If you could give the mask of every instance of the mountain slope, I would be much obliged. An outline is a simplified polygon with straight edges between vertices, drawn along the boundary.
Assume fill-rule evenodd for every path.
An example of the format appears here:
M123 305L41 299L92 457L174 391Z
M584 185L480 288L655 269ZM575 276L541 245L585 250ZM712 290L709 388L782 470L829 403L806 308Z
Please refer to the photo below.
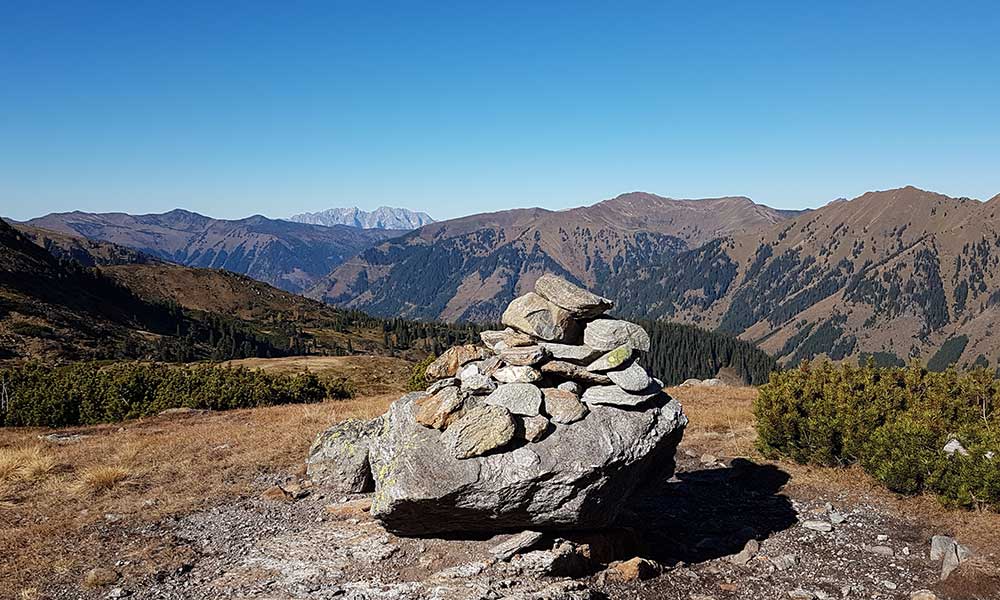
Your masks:
M328 302L382 315L484 321L496 320L504 306L521 291L529 288L542 272L553 272L587 285L597 285L614 275L700 245L720 235L767 227L784 220L786 215L741 197L695 200L676 200L639 192L627 194L591 206L562 211L522 209L476 215L432 224L365 251L341 265L311 291L310 295Z
M760 232L729 236L610 279L606 288L628 315L649 318L666 318L718 329L755 342L787 363L819 357L839 359L876 355L883 360L930 359L947 345L939 364L998 364L1000 345L992 336L1000 294L994 293L1000 282L1000 201L981 202L954 198L910 187L866 194L849 201L840 201Z
M365 211L356 207L346 208L333 208L318 212L297 214L287 219L294 222L328 226L343 225L360 228L367 229L412 230L434 222L430 216L422 212L415 212L407 209L382 206L373 211Z
M46 250L56 258L75 261L86 267L134 264L163 263L161 260L131 248L103 241L90 239L21 224L13 224L14 228L21 232L25 237Z
M76 236L105 241L135 249L155 257L189 266L222 269L240 273L289 291L300 291L308 288L347 258L400 232L381 230L364 230L345 226L325 227L270 219L260 216L237 220L220 220L181 210L175 210L161 214L133 215L121 213L96 214L79 212L55 213L27 221L26 225Z
M0 219L0 359L25 358L52 360L135 358L176 361L280 356L305 353L332 354L390 354L418 360L434 349L477 339L475 328L380 319L352 311L346 311L278 289L248 277L226 271L186 267L157 261L133 262L106 259L120 256L121 248L57 233L58 246L44 243L52 237L32 240ZM96 250L83 258L103 265L91 269L62 253L68 248ZM56 250L58 258L44 248Z

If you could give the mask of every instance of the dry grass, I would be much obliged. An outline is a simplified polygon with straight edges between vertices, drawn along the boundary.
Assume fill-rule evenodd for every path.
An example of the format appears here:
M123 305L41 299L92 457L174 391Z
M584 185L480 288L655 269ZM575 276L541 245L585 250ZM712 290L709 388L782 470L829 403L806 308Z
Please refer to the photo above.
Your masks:
M100 493L108 491L120 484L127 482L131 475L131 471L127 467L119 465L97 465L86 469L81 473L80 478L75 487L76 490L83 493Z
M118 424L73 429L87 437L71 444L39 444L38 436L53 431L35 428L0 430L0 512L0 598L18 598L22 591L39 588L43 597L51 584L80 585L89 569L108 566L128 555L143 574L156 570L182 549L166 547L162 539L112 538L127 525L158 520L239 498L257 495L276 480L298 470L315 435L336 421L351 417L368 418L382 414L398 393L349 400L215 413L159 417ZM116 515L111 522L104 515Z
M723 455L734 457L749 457L754 456L753 444L756 437L752 407L753 402L757 395L757 389L748 387L676 387L668 390L670 394L681 402L690 422L685 432L685 439L692 445L708 444Z
M43 479L53 471L57 465L55 457L44 448L39 445L34 444L17 447L10 447L0 448L0 484L15 485L22 482L31 482Z

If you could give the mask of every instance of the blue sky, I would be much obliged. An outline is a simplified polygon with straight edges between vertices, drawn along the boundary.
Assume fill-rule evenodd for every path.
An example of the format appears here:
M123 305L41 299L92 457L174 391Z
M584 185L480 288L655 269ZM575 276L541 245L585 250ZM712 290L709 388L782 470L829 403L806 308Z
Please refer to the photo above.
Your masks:
M406 206L442 218L519 206L570 207L638 189L675 197L743 195L780 208L816 206L834 198L911 184L956 196L988 198L1000 192L1000 6L991 2L916 3L912 2L399 2L0 2L0 213L19 219L64 210L158 212L180 207L227 219L259 213L274 217L334 206Z

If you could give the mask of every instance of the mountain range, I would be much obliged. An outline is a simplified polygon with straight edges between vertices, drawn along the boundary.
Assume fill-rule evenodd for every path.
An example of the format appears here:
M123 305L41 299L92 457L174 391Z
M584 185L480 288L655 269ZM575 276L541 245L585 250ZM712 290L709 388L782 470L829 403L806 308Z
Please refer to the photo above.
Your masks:
M665 319L726 333L757 344L787 365L820 358L898 364L918 357L937 369L949 365L998 367L1000 346L993 330L1000 322L1000 196L986 202L907 187L873 192L808 211L781 211L755 203L744 196L683 201L635 191L594 205L561 211L532 208L481 214L430 224L408 232L310 225L252 217L238 221L218 221L183 211L141 216L69 213L32 220L28 225L112 241L132 249L105 250L96 260L107 263L161 260L226 268L289 288L330 304L382 317L428 320L496 322L503 307L544 272L556 273L614 299L619 315L636 319ZM54 252L85 254L88 241L58 242L52 232L33 235Z
M952 364L998 366L1000 347L993 330L1000 318L1000 196L986 203L905 187L833 202L816 210L799 213L773 210L740 198L684 201L638 193L628 194L588 207L558 212L534 209L487 214L438 223L372 247L339 266L309 293L317 299L378 314L400 314L418 318L493 321L509 300L529 287L541 271L555 272L613 298L620 314L633 318L667 319L728 333L757 344L787 364L818 358L865 360L896 364L918 357L937 369Z
M343 225L365 229L412 230L434 222L430 216L422 212L416 212L403 208L395 208L382 206L373 211L365 211L356 207L346 208L333 208L318 212L304 213L291 216L289 220L295 222L327 226Z
M27 221L27 225L57 233L109 242L134 249L153 257L187 266L222 269L246 275L288 291L299 292L308 289L346 259L380 241L399 235L399 231L364 229L339 225L330 227L270 219L259 215L237 220L216 219L178 209L162 214L88 213L82 212L54 213Z
M482 214L436 223L367 249L338 267L311 290L308 295L336 304L383 315L391 314L424 319L495 321L513 297L532 288L535 279L544 272L554 272L591 287L599 287L613 275L629 272L731 233L768 227L798 214L757 205L745 196L682 201L635 191L594 205L567 210L521 209Z

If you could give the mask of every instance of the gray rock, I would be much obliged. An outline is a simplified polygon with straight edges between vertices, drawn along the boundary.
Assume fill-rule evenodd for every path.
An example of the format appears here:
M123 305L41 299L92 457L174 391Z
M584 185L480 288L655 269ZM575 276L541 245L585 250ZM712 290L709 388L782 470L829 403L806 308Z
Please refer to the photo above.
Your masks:
M730 556L726 559L731 563L743 566L747 565L752 560L756 557L760 550L760 543L755 539L750 539L739 553Z
M359 493L372 491L375 487L370 467L369 454L369 447L373 439L380 434L385 423L382 417L370 420L349 419L335 425L320 434L311 446L306 461L307 474L313 482L337 493ZM423 393L412 394L413 399L424 397Z
M933 560L941 560L954 548L957 543L955 539L948 536L936 535L931 538L930 559Z
M639 393L630 393L615 385L605 385L603 386L593 386L586 389L582 397L583 402L592 405L637 406L659 395L662 390L656 384L649 389Z
M557 389L570 392L578 396L584 391L581 385L573 381L565 381L557 385Z
M497 383L489 376L481 374L477 374L462 380L461 389L466 392L473 394L488 394L497 389Z
M480 361L476 361L468 364L460 368L455 378L461 382L468 378L478 375L482 375L479 366Z
M534 289L536 293L556 305L568 311L578 318L590 318L598 316L609 310L613 307L613 303L607 299L592 293L560 277L549 274L544 274L536 281Z
M832 524L826 521L816 520L807 520L801 523L802 528L824 533L832 532L833 528Z
M455 459L465 459L480 456L503 447L513 441L516 427L512 416L507 409L498 406L486 405L469 410L464 416L451 424L442 436L443 446L452 451ZM437 473L429 472L425 475L438 475Z
M510 348L521 346L528 346L536 343L531 337L523 333L510 328L499 331L495 330L488 330L480 333L480 337L484 344L489 348L496 351L498 345L503 343L503 347Z
M941 581L946 580L954 570L973 556L972 551L967 547L958 543L953 538L945 538L945 540L939 540L939 553L942 557L942 569L940 577ZM933 540L932 538L932 560L935 555ZM947 546L941 554L940 550L940 546ZM950 545L946 544L946 540L951 540ZM945 536L935 536L935 538L941 538Z
M939 600L939 597L933 592L929 590L925 589L921 589L913 592L910 595L910 600Z
M598 350L585 345L577 345L543 342L539 344L550 354L553 359L566 361L581 364L588 364L603 354L603 350Z
M501 406L514 414L526 416L539 416L542 402L542 393L537 386L527 383L511 383L501 385L484 400L487 405Z
M493 374L493 378L502 383L533 383L541 380L542 374L539 370L529 366L508 366L498 370Z
M609 371L606 373L613 383L627 391L637 393L649 388L652 384L652 380L644 368L637 361L633 361L625 369Z
M573 318L571 313L553 304L539 295L532 292L515 299L507 308L501 318L503 324L545 341L556 342L571 342L579 336L579 326Z
M548 419L542 415L538 415L527 417L520 417L523 434L523 438L529 442L538 442L549 432L551 425Z
M951 438L942 449L944 453L950 456L957 454L964 456L969 456L969 453L957 438Z
M783 555L770 557L770 561L777 571L784 571L793 568L798 563L798 559L797 555L791 554L787 554Z
M460 379L453 377L442 379L433 383L427 388L426 393L433 395L448 387L457 386L460 384Z
M472 418L473 410L443 433L417 425L413 413L413 394L394 402L386 415L385 433L375 438L370 452L376 487L371 512L390 532L407 535L534 528L550 529L600 529L614 523L637 485L654 477L669 477L674 452L687 421L678 403L663 395L645 410L625 410L603 406L591 406L592 415L571 425L557 427L541 441L460 461L446 442L463 421Z
M498 351L498 358L509 365L518 366L531 366L539 364L547 358L548 354L546 350L538 345L533 345L508 348L504 348Z
M634 349L645 352L650 350L650 341L648 335L643 328L636 324L627 321L601 318L590 322L585 326L583 339L585 345L604 351L609 351L626 344L631 345Z
M873 546L864 546L863 548L869 552L883 556L892 557L896 554L891 547L883 545L875 545Z
M519 560L519 565L523 570L538 576L557 577L579 577L590 571L592 566L586 550L573 542L565 541L559 543L551 550L535 550L522 555Z
M571 392L554 388L543 389L545 411L555 423L568 424L581 420L588 414L589 410L586 405L582 403L577 395Z
M539 367L542 373L587 384L600 385L606 385L611 384L610 378L603 374L590 372L584 367L567 362L553 360L543 364Z
M490 549L490 553L499 560L508 560L514 556L532 548L544 539L545 535L541 532L526 530L503 541Z

